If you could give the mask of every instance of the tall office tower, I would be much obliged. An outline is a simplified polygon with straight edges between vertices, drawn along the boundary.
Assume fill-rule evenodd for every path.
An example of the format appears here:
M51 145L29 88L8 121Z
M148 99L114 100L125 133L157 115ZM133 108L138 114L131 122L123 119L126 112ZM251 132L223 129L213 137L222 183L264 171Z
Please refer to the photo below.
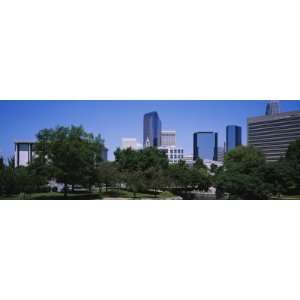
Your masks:
M160 120L157 112L151 112L144 115L144 130L143 143L144 147L159 147L161 144L161 120Z
M103 160L103 161L107 161L108 159L108 148L107 148L104 146L102 150L101 156Z
M176 131L161 131L161 146L163 147L167 147L176 146Z
M300 110L288 112L280 113L275 115L261 116L248 118L248 145L252 145L263 152L265 156L267 161L274 161L278 160L282 156L284 156L289 145L294 141L300 138Z
M275 115L279 113L280 113L279 105L279 101L269 101L271 102L267 103L265 115Z
M226 128L226 152L227 152L235 148L240 145L241 145L241 138L242 130L240 126L232 125L228 125Z
M222 162L224 162L225 149L222 147L218 147L218 154L217 161Z
M35 143L31 141L16 141L15 144L15 167L26 166L30 165L29 164L33 159L35 155L34 149Z
M218 151L218 134L214 132L197 132L193 134L193 156L194 160L197 160L198 158L212 160L217 161Z

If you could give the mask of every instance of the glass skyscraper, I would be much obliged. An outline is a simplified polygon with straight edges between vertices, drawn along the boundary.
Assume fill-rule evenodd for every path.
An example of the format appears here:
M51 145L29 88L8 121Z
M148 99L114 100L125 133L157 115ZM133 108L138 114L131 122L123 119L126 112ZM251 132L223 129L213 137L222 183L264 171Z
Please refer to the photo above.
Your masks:
M241 138L242 130L240 126L232 125L228 125L226 128L226 152L227 152L233 149L242 144Z
M143 143L144 147L159 147L161 144L161 121L159 117L157 112L153 111L155 112L151 112L144 115L144 120Z
M203 160L205 159L217 161L218 155L218 134L214 132L197 132L193 134L193 159L195 160L199 159L199 158Z
M279 105L279 101L271 101L267 104L266 108L266 112L265 115L275 115L279 113L280 113Z

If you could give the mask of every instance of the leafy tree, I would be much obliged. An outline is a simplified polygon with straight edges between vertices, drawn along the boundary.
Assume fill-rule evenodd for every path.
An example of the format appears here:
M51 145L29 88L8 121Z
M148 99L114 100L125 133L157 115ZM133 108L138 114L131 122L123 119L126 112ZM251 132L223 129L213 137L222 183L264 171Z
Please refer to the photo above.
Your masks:
M53 177L56 181L64 184L64 196L67 197L68 185L74 186L76 184L88 185L89 190L96 179L96 165L102 160L101 155L103 147L104 147L103 142L99 136L95 138L92 134L85 131L82 126L77 127L75 126L67 127L59 126L53 129L43 129L37 134L36 153L40 160L40 161L45 167L47 171L49 179Z
M144 189L153 189L156 195L158 189L162 188L167 185L166 180L165 174L167 170L169 165L167 156L164 152L155 148L150 147L148 148L136 151L131 149L131 148L123 150L117 149L114 154L115 154L116 162L121 173L128 188L134 192L140 191Z
M135 171L139 170L144 171L152 167L159 169L168 169L168 159L165 153L162 151L152 147L144 149L140 150L133 150L130 148L122 150L118 149L115 152L115 159L119 166L120 170Z
M207 191L211 185L211 181L207 169L194 167L192 168L191 168L189 172L190 172L189 179L190 177L190 185L191 185L193 189L204 191L202 190Z
M103 183L107 192L108 186L110 186L115 185L120 179L120 174L118 170L117 166L115 162L104 161L99 164L97 168L97 182L99 187L99 191L101 190L102 186Z
M288 187L288 192L292 194L300 194L300 139L299 139L289 145L285 158L282 163L283 163L283 167L285 171L285 174L283 174L283 178L287 181L286 184Z
M129 172L125 173L124 179L126 183L127 187L133 194L133 198L136 198L136 194L145 190L146 188L144 174L142 171L132 171L134 172Z
M193 168L200 169L204 169L206 170L207 168L202 159L198 158L197 159L194 164L193 167Z
M222 195L226 192L230 194L230 198L237 199L262 199L270 197L270 191L264 181L266 162L263 154L252 146L241 146L228 152L225 156L224 166L216 175L215 182L217 189L217 195Z

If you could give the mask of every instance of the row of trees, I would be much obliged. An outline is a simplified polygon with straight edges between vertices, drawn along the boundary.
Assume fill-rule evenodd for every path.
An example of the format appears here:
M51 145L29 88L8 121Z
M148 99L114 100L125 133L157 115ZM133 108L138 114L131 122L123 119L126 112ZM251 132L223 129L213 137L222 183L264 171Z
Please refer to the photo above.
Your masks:
M35 146L36 156L32 163L27 167L14 168L14 161L10 160L7 165L0 159L0 195L6 195L22 193L30 193L47 190L49 179L63 184L65 198L70 189L74 190L76 186L86 187L90 192L94 186L101 192L103 188L121 188L129 190L135 196L137 192L151 191L156 194L161 190L169 190L184 195L193 190L206 191L212 186L216 188L218 198L223 198L227 196L232 199L266 199L282 194L300 194L300 140L290 145L285 157L277 162L266 162L264 155L253 147L243 146L236 148L225 155L224 166L219 168L213 166L209 171L200 159L192 167L187 165L182 161L177 164L169 164L165 153L155 148L148 148L137 151L129 149L124 150L116 149L114 162L103 161L102 155L104 147L104 143L100 136L95 136L87 132L81 127L72 126L41 130L37 135L37 142Z
M238 147L225 155L224 166L217 170L214 179L218 197L223 198L225 193L228 193L230 198L235 199L268 199L274 197L278 197L281 195L300 195L300 139L289 145L286 155L276 162L266 162L264 155L253 147L245 146Z

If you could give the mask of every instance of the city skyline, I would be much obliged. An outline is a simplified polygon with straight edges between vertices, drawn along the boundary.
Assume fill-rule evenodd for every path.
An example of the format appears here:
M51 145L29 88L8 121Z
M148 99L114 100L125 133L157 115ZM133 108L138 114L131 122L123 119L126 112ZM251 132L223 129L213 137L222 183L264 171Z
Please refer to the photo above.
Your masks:
M226 126L232 124L242 126L242 143L247 144L247 117L264 116L268 101L216 101L142 101L82 101L0 101L1 120L0 125L0 151L6 159L14 154L14 140L35 140L35 135L40 129L53 127L57 125L82 125L86 130L95 134L100 133L105 140L105 144L109 150L108 159L114 159L113 151L120 146L121 137L134 137L139 141L143 141L143 115L149 112L157 111L162 122L162 130L175 130L177 134L177 145L185 149L185 155L193 154L193 133L199 131L214 131L218 133L219 145L223 145L226 138ZM281 112L300 109L300 101L280 101L280 108Z

